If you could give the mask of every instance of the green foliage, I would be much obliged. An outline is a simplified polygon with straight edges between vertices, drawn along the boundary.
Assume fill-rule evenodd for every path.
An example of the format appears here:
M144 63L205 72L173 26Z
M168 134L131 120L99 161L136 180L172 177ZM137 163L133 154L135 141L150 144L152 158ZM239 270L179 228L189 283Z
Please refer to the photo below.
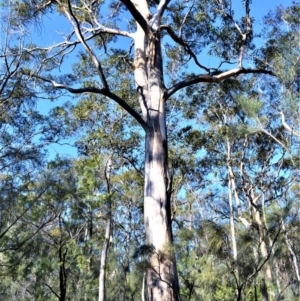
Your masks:
M14 37L1 45L0 106L0 300L64 300L93 301L97 299L100 259L108 217L112 217L112 234L109 240L106 269L106 300L140 300L146 268L150 267L149 257L156 252L152 245L144 245L143 211L144 177L144 134L134 119L118 105L108 100L108 92L122 99L139 114L138 101L140 90L133 76L134 45L127 42L124 37L105 32L105 26L115 30L135 32L136 26L125 11L124 1L59 2L21 1L10 2L10 12L4 19ZM163 20L183 42L177 43L168 33L166 26L161 29L165 92L179 80L189 81L205 73L211 80L238 59L242 44L246 49L244 56L252 59L257 66L276 73L276 78L260 76L255 78L248 74L223 81L189 86L173 95L166 104L169 154L169 172L165 175L169 185L167 193L170 198L174 243L172 250L176 259L183 301L262 300L266 289L271 300L299 300L299 288L294 262L299 260L299 140L296 135L299 131L299 5L295 2L288 9L279 8L266 17L267 30L260 35L267 40L263 48L255 50L253 29L244 42L236 27L244 31L247 25L245 18L237 19L229 1L170 1ZM26 29L37 28L45 18L57 18L61 22L66 4L72 5L73 20L96 58L103 58L101 68L108 81L109 89L104 89L95 75L101 73L82 46L73 29L63 37L62 43L49 48L27 42L35 39L26 35ZM54 89L51 81L74 88L96 88L107 93L84 93L62 105L57 105L44 117L36 108L37 99L53 100L65 95L65 90ZM73 138L79 155L76 159L58 156L50 162L45 162L45 145ZM221 60L218 68L199 67L200 58L205 51ZM283 113L292 131L283 126L279 112ZM154 13L159 1L147 1ZM267 278L268 267L273 275L272 279ZM107 161L111 161L108 178ZM266 245L267 257L264 253L262 245ZM191 66L196 62L199 72ZM238 251L234 255L234 242Z
M248 117L251 118L255 117L259 115L263 106L263 102L261 100L257 99L253 99L245 97L239 97L238 100L238 104Z

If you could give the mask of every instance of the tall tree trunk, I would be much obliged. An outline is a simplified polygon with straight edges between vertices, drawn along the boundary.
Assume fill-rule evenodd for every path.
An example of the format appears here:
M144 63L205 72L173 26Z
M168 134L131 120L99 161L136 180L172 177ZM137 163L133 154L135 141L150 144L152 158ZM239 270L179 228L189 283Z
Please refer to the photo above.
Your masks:
M239 290L240 283L239 278L239 272L237 260L238 260L238 255L236 237L235 233L234 214L232 196L233 193L236 193L235 186L234 175L231 164L232 160L231 155L231 145L229 139L230 138L226 138L227 161L228 175L228 196L230 215L230 231L232 244L232 248L234 263L234 269L233 271L236 282L237 287L236 288L236 292L237 300L242 300L242 295L240 291Z
M110 180L111 158L109 158L106 164L105 171L105 175L107 187L107 191L108 195L106 203L107 215L105 238L101 253L100 264L99 285L98 301L104 301L105 299L105 292L106 272L105 274L106 268L107 256L109 245L111 233L112 216L111 211L111 197L110 192L111 194L110 181Z
M230 230L231 234L232 244L233 257L236 262L237 260L237 248L235 232L234 221L233 206L232 197L232 193L236 193L235 188L234 175L231 164L232 159L231 156L231 146L230 142L228 138L226 138L227 161L228 175L228 197L229 201L230 217Z
M146 236L146 243L154 247L154 252L150 259L150 266L147 272L148 300L155 301L167 301L178 300L178 295L179 291L176 267L176 263L171 251L172 237L170 205L170 200L167 193L168 185L167 156L167 147L165 123L160 122L165 119L158 115L164 116L164 108L160 113L157 109L150 112L152 126L146 135L146 149L145 172L145 194L144 217Z
M144 217L146 236L146 243L153 246L155 251L151 257L150 264L147 273L148 300L155 301L168 301L179 300L179 286L177 277L176 262L171 250L172 238L171 214L169 186L170 184L168 173L168 154L165 103L163 96L163 84L161 75L162 73L160 62L160 44L159 37L157 36L152 38L149 44L150 51L149 74L149 95L147 103L148 127L146 134L145 157L145 193Z
M254 250L254 254L257 261L259 261L261 256L263 260L266 260L263 271L265 272L264 278L261 282L260 289L261 289L262 297L264 301L273 301L275 298L275 292L273 288L273 282L274 278L272 272L269 260L270 255L268 251L267 244L266 226L263 222L261 214L261 208L258 202L261 196L255 196L255 189L250 181L248 176L244 169L244 165L245 164L241 163L240 168L241 173L246 183L245 187L244 187L248 202L249 206L249 211L252 221L252 225L256 225L257 232L258 236L260 254ZM244 145L248 144L248 140L246 137Z
M262 280L261 285L261 290L264 300L268 301L276 299L275 298L275 293L272 288L273 286L273 276L271 267L269 262L268 260L265 264L265 278ZM255 208L254 211L255 221L257 226L259 238L259 244L260 252L262 256L263 259L267 259L269 256L266 240L265 230L265 226L262 221L261 217L261 213L259 209ZM252 200L254 200L253 203L257 205L257 198L254 197L254 193L251 189Z
M60 212L59 217L60 237L58 251L59 261L60 265L59 266L59 280L60 294L59 301L64 301L66 300L67 292L67 275L65 266L68 249L66 248L65 248L62 237L62 223L61 214Z
M168 158L167 135L164 91L165 89L163 81L162 62L159 27L160 19L159 11L151 24L153 26L146 31L137 23L137 30L135 36L135 58L134 62L135 72L135 79L141 108L144 121L147 123L145 142L145 171L144 204L144 217L146 240L146 244L150 245L154 248L154 252L150 257L149 266L146 273L147 291L148 301L175 301L179 300L179 288L175 258L172 253L171 247L172 241L172 233L169 185L168 170ZM146 21L149 21L150 17L147 1L143 0L134 0L133 2L136 8Z

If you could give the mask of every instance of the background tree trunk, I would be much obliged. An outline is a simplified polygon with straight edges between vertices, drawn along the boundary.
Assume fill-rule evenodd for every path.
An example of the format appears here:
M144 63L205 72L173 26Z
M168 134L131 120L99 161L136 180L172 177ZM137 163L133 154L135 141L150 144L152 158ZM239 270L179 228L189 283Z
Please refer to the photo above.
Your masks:
M106 164L105 171L105 175L107 186L107 192L108 194L106 203L107 215L105 238L101 253L100 264L99 285L99 290L98 301L104 301L105 299L105 286L106 276L105 272L106 268L107 256L109 245L111 233L112 216L111 211L111 197L110 192L111 194L110 180L111 158L109 158Z

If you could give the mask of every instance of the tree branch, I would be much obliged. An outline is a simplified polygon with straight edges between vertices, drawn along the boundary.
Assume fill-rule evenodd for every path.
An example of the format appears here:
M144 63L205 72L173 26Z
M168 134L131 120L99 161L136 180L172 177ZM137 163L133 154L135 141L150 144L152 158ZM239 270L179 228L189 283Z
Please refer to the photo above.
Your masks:
M167 99L179 90L186 87L191 86L191 85L203 82L213 83L214 82L220 82L228 78L242 74L267 74L272 76L276 76L277 75L273 72L268 70L262 69L243 69L237 68L218 73L210 75L209 74L205 75L198 75L191 78L186 79L176 84L165 92L165 99Z
M141 27L144 31L145 33L148 32L148 26L147 22L141 14L136 8L133 3L129 0L120 0L126 7L129 11L133 17L136 21Z
M247 43L248 38L252 32L252 23L250 15L250 0L246 0L244 1L245 9L245 14L246 30L243 34L243 32L241 28L238 24L233 18L232 14L232 10L230 8L230 13L225 12L225 6L222 0L220 0L219 3L221 6L221 12L223 17L232 21L233 22L235 27L239 33L241 37L242 41L239 51L238 64L239 68L242 68L242 64L245 50L246 49Z
M299 139L300 137L300 133L297 132L293 129L286 123L284 114L282 111L280 112L282 124L284 128L292 134L298 137Z
M104 88L99 88L91 86L92 87L73 88L67 85L58 83L57 82L53 80L37 74L31 74L28 72L24 70L22 70L23 74L34 77L43 81L46 82L50 83L54 88L66 90L74 94L91 93L100 94L109 98L113 100L118 104L136 120L142 127L145 131L146 131L148 127L146 123L137 111L134 110L128 103L118 96L110 91Z
M190 48L188 44L185 43L183 39L179 36L176 35L176 34L170 26L166 25L162 25L161 27L160 25L160 29L165 29L168 33L172 39L180 45L183 46L186 51L194 60L196 64L197 65L201 68L205 70L206 72L210 73L210 69L200 64L196 56Z
M152 17L150 21L152 31L153 30L157 30L159 27L161 18L166 8L166 7L170 1L171 0L163 0L159 1L157 10Z
M56 293L52 287L45 282L42 282L40 281L41 284L43 284L48 287L53 294L59 299L60 299L60 296Z
M79 22L78 21L76 17L73 13L72 8L70 1L71 0L68 0L68 10L64 7L64 11L68 18L71 24L72 24L78 38L83 45L86 49L90 56L98 72L100 78L103 85L106 90L109 90L109 86L106 80L106 78L103 72L101 64L93 51L87 43L81 31Z
M180 26L178 32L179 32L179 36L181 39L182 34L182 30L184 25L186 22L187 18L191 11L195 3L195 0L194 0L192 4L188 9L187 13L186 13Z
M37 195L37 196L33 201L12 223L0 234L0 239L2 239L9 230L25 215L33 206L46 191L49 188L47 187ZM2 250L1 251L2 253Z

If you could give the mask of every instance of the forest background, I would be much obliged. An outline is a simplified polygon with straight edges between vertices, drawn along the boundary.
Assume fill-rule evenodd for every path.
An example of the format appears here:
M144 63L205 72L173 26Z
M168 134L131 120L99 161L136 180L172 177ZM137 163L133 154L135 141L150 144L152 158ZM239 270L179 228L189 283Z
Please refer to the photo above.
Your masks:
M300 300L299 188L300 92L300 4L293 1L279 5L280 1L269 3L271 11L261 18L267 2L211 0L201 1L133 1L2 1L0 88L0 300L150 300L154 301L191 300L256 300Z

